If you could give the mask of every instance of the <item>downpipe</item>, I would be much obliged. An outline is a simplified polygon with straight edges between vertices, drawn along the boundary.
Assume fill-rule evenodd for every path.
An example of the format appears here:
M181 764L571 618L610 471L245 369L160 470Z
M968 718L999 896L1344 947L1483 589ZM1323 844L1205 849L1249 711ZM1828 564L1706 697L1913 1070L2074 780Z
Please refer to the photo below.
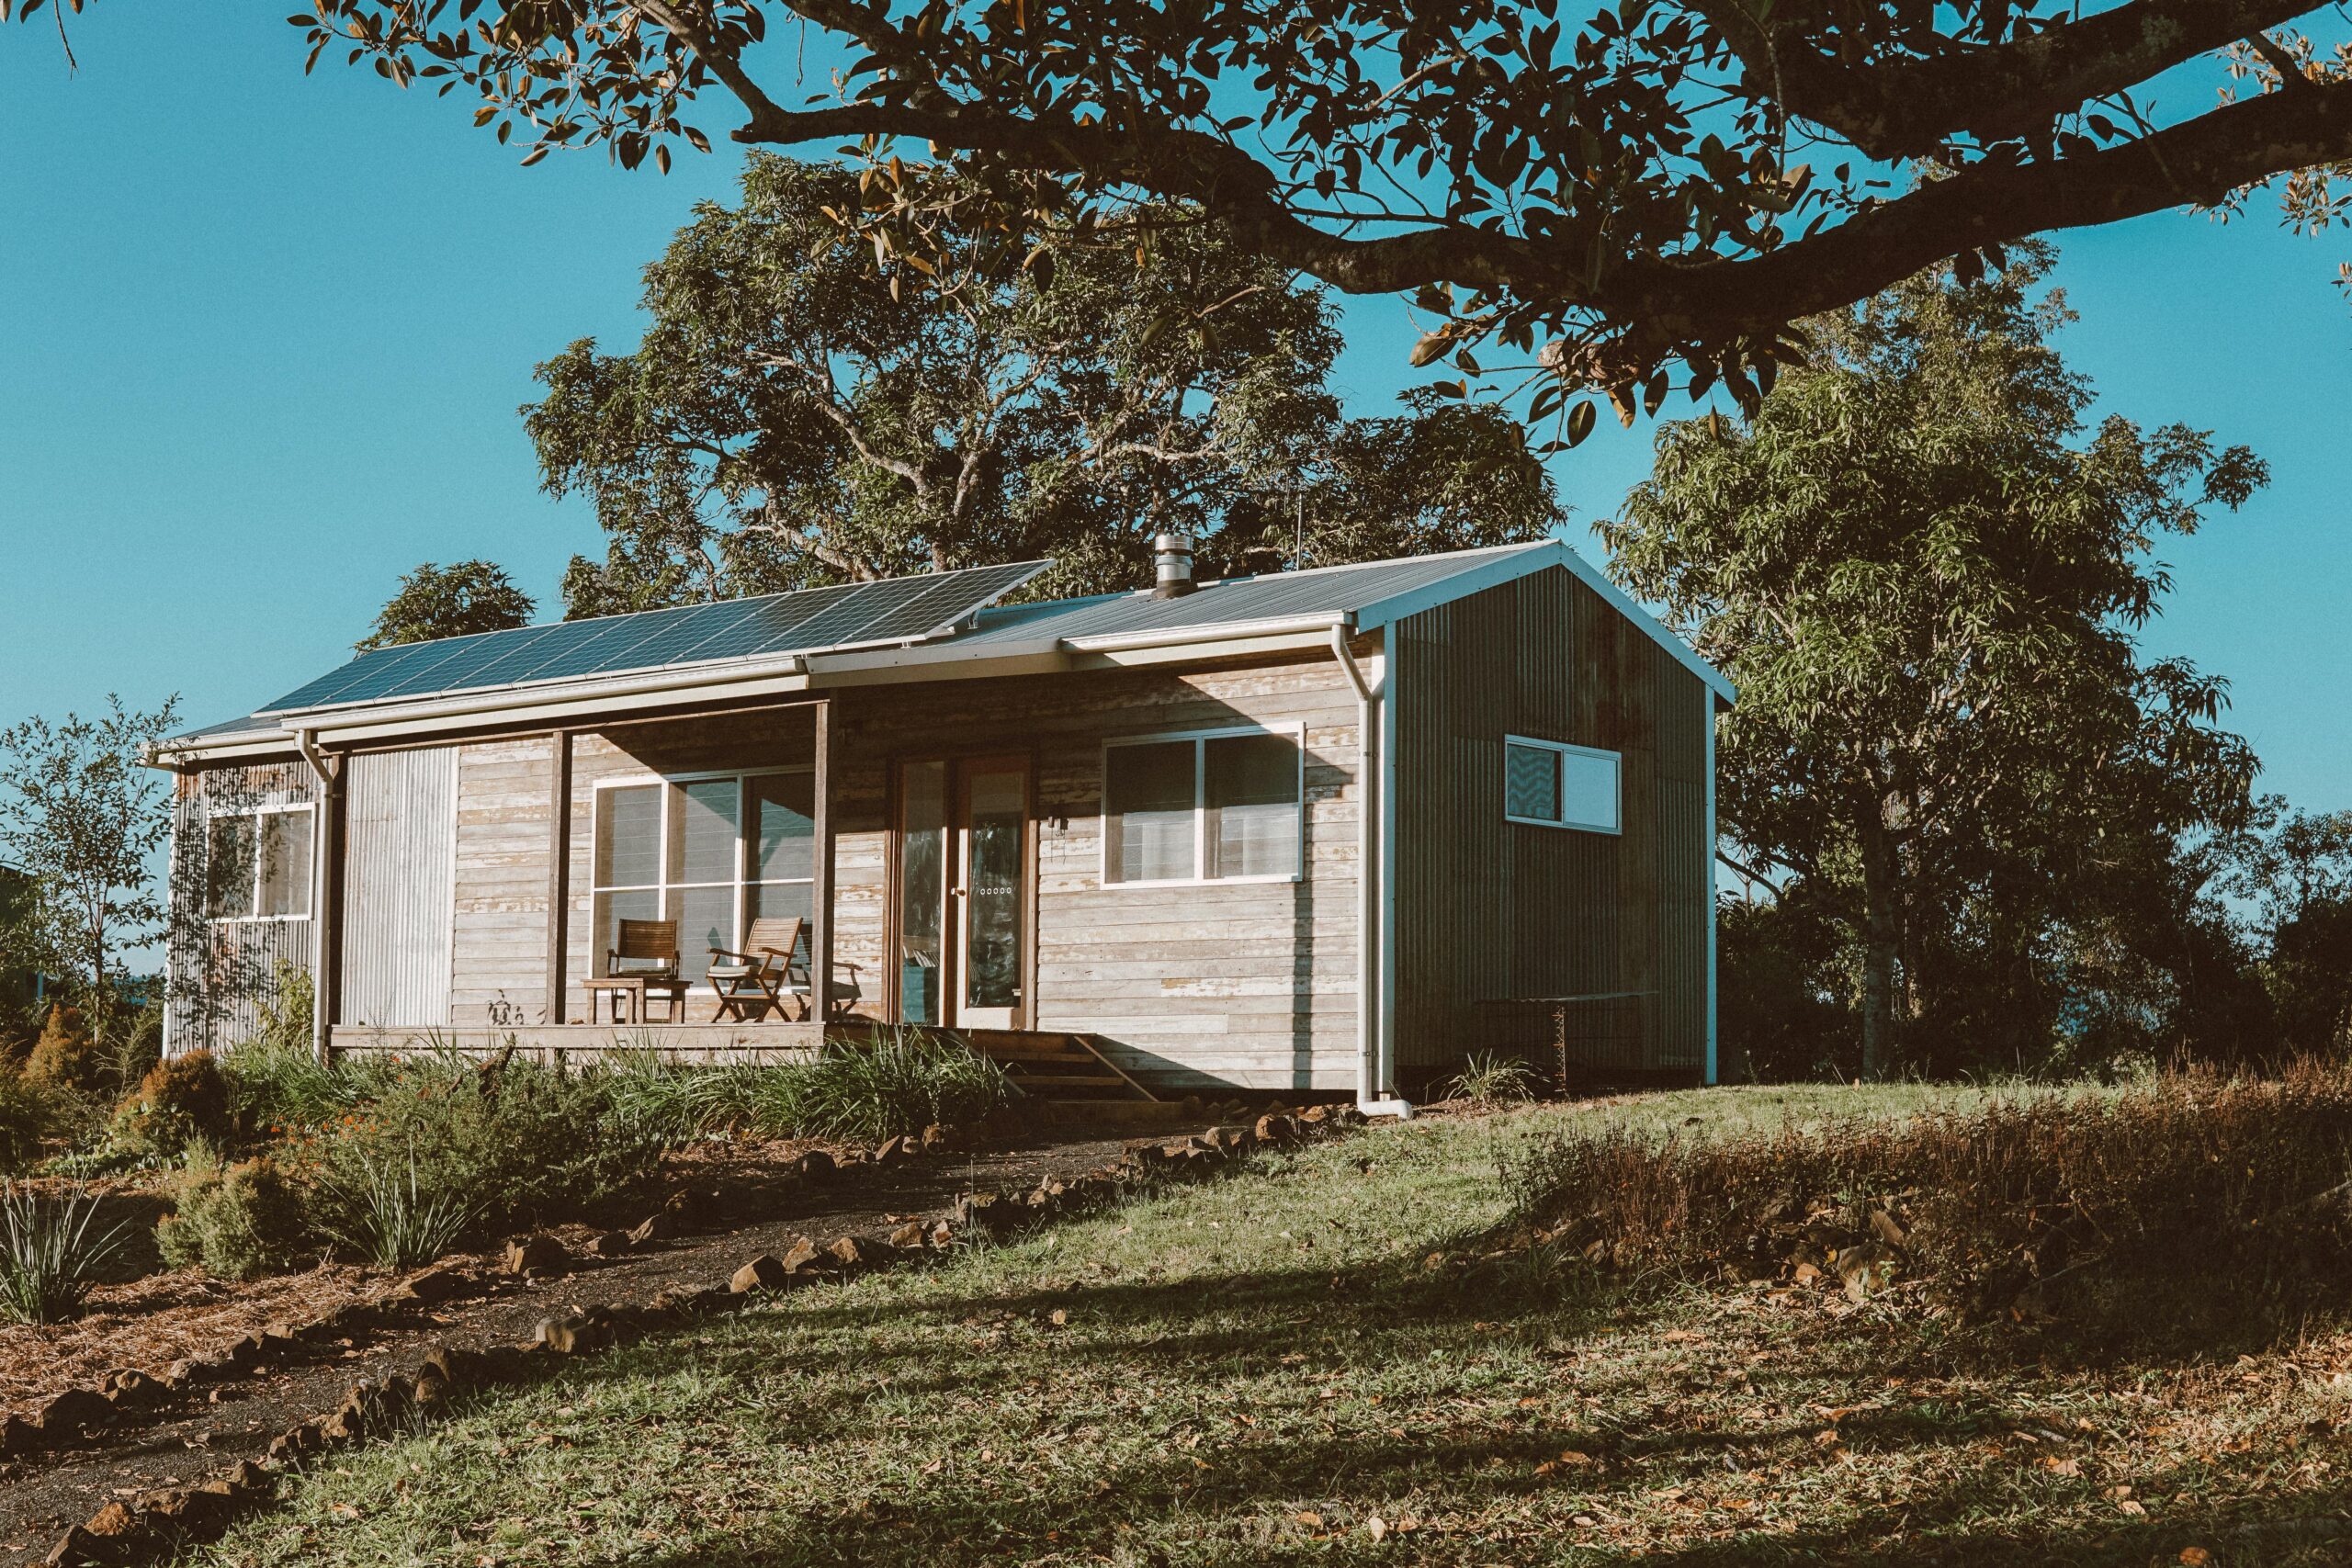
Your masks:
M311 815L312 826L311 907L313 951L311 1048L314 1060L323 1063L327 1060L328 1032L325 1005L330 989L326 976L328 914L325 907L328 886L329 824L340 782L318 747L314 731L306 728L293 731L298 750L319 783L322 797Z
M1392 1075L1384 1070L1382 1016L1388 1003L1382 897L1389 868L1386 772L1375 772L1376 735L1373 712L1377 702L1384 707L1388 679L1385 663L1381 693L1376 694L1365 680L1348 645L1348 627L1340 624L1330 628L1330 645L1335 658L1357 696L1359 728L1359 989L1357 1111L1365 1117L1390 1116L1408 1120L1414 1113L1413 1104L1392 1092Z

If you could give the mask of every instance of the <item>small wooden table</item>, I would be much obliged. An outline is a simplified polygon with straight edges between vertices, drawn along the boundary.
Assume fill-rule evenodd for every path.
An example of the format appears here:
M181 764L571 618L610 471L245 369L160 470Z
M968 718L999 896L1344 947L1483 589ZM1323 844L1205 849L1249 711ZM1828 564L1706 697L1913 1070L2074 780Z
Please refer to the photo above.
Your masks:
M664 1000L669 1022L683 1021L684 1002L690 982L681 977L655 976L626 976L589 978L582 982L590 1005L590 1023L598 1022L599 994L610 996L611 1023L646 1023L649 997L659 996ZM621 1017L626 998L628 1018Z

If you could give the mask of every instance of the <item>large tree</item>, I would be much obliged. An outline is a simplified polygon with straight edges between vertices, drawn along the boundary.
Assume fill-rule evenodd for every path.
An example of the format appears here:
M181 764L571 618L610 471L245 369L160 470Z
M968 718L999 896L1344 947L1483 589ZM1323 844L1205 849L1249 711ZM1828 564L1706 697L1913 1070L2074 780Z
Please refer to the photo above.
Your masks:
M573 615L1028 557L1055 558L1049 588L1080 592L1133 584L1149 570L1148 535L1168 528L1195 535L1209 571L1260 568L1295 556L1317 564L1541 537L1561 520L1549 480L1517 423L1486 405L1431 399L1393 417L1345 419L1329 382L1340 343L1326 294L1181 212L1163 212L1124 250L1058 239L1035 255L994 226L944 227L927 271L885 275L832 216L858 202L858 176L841 168L754 156L735 205L705 204L647 274L644 305L651 323L633 351L610 355L585 339L537 369L547 396L525 412L549 490L589 494L612 540L604 561L576 560L564 586Z
M176 698L152 712L132 712L110 695L107 712L92 719L71 714L57 725L35 716L0 732L0 852L31 878L31 888L0 942L34 966L69 978L104 1003L110 994L120 953L158 936L164 913L156 893L153 860L168 838L171 822L161 776L144 765L144 750L175 728Z
M1494 333L1524 351L1561 339L1551 364L1569 386L1605 386L1631 406L1674 357L1745 389L1798 354L1789 323L1855 301L1943 258L1991 256L2019 237L2190 204L2214 205L2286 173L2290 218L2315 225L2335 220L2329 178L2352 151L2352 66L2292 29L2330 14L2309 0L2127 0L2088 12L2070 0L1614 0L1562 13L1554 0L325 0L293 17L311 53L366 63L396 83L469 89L476 120L532 152L603 144L632 168L721 128L750 145L847 147L877 175L852 222L879 221L896 254L920 254L943 170L978 173L1008 222L1047 226L1133 194L1196 205L1258 253L1351 292L1423 291L1453 344ZM826 94L800 87L810 35L848 58Z
M444 567L428 561L401 578L398 588L379 612L371 631L355 645L359 651L526 626L536 610L534 601L515 584L503 568L482 559L469 559Z
M1928 1010L1979 1031L2012 999L2050 994L2043 981L2106 908L2151 896L2183 835L2233 821L2245 809L2253 761L2242 741L2215 727L2222 685L2179 660L2143 660L2134 634L2156 610L2168 578L2150 554L2159 536L2190 532L2209 505L2238 506L2267 476L2254 455L2177 424L2151 430L2113 415L2086 429L2091 386L2063 365L2049 338L2066 315L2061 300L2032 294L2050 253L2036 245L1995 277L1965 284L1937 268L1813 326L1817 347L1745 421L1706 417L1661 428L1656 471L1604 530L1626 584L1656 602L1741 688L1741 702L1723 726L1721 802L1733 855L1766 883L1796 877L1840 894L1852 921L1866 1067L1894 1066L1900 1023Z

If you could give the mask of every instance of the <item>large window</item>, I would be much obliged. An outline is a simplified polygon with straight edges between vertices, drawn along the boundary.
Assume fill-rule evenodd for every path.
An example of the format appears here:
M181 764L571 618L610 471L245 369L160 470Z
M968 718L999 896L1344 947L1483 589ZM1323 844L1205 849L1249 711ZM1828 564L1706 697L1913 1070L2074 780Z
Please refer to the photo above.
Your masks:
M619 783L598 788L594 864L594 919L596 964L600 974L622 919L676 919L683 974L698 975L710 948L736 949L752 921L763 917L808 917L812 911L814 856L812 774L800 771Z
M207 828L207 914L213 919L307 919L310 913L313 810L305 805L265 808L212 817Z
M1612 833L1621 832L1620 756L1612 751L1515 737L1506 737L1504 751L1504 815L1512 822Z
M1301 872L1303 752L1296 733L1247 730L1145 738L1109 744L1104 754L1104 882L1115 884L1295 879Z

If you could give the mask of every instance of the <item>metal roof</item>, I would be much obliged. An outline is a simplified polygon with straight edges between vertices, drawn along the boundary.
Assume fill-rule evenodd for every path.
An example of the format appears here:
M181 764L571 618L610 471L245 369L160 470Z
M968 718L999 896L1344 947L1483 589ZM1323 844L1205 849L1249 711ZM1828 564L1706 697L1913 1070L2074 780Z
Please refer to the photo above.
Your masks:
M366 654L249 716L193 731L164 746L285 734L310 713L401 704L452 694L517 690L517 703L551 684L707 668L713 682L734 678L740 667L799 656L904 646L911 659L942 664L1137 639L1182 641L1250 635L1251 629L1321 620L1367 630L1532 572L1563 568L1590 586L1728 702L1734 694L1726 680L1569 547L1555 540L1209 581L1182 596L1160 599L1147 590L998 607L993 602L1045 568L1041 562L932 574L413 644Z

